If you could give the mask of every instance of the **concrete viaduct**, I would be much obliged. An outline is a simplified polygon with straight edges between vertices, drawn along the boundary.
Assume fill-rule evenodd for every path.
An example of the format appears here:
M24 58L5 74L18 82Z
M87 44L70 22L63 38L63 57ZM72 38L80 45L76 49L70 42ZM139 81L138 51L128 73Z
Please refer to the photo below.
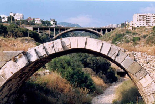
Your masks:
M151 104L155 102L155 77L154 73L150 73L145 70L142 66L131 58L130 58L128 54L126 54L124 50L112 44L96 39L84 37L70 37L66 38L58 39L57 40L45 43L30 49L26 52L21 52L3 65L0 70L0 104L11 104L13 101L18 95L18 91L24 82L34 73L41 67L52 59L56 57L58 57L71 53L75 53L80 52L93 54L104 57L105 58L111 61L116 64L125 71L135 84L138 87L139 91L143 98L146 103L147 104Z
M54 35L53 40L57 38L57 37L69 32L76 31L83 31L92 33L98 36L102 36L106 33L111 31L115 29L116 28L112 28L108 27L110 28L98 27L99 28L93 27L58 27L60 26L54 27L47 27L41 26L43 27L26 27L27 29L38 32L38 33L46 31L48 31L49 35L49 37L51 33L49 32L53 31L54 32L53 37ZM56 35L56 30L58 32Z

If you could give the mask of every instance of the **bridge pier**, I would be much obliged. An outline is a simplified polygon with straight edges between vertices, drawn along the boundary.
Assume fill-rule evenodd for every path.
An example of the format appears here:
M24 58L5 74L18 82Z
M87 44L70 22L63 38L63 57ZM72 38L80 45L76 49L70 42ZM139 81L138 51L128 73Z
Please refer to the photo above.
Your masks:
M102 35L103 33L102 28L100 32Z
M106 28L106 32L104 33L107 33L108 32Z
M55 36L55 26L54 28L54 38Z
M49 29L49 38L50 36L50 27Z
M39 27L38 29L38 34L39 32Z

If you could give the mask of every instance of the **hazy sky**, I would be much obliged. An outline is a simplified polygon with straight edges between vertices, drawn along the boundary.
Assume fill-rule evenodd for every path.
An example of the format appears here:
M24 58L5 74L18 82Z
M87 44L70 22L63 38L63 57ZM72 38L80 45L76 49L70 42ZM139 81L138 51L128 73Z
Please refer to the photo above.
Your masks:
M77 23L82 26L89 27L99 27L104 26L110 24L118 24L122 23L126 21L131 21L134 13L155 13L155 2L147 2L143 1L138 2L124 1L97 1L69 0L1 0L0 5L0 14L9 15L10 12L16 13L20 13L24 14L25 19L29 17L36 18L40 18L46 20L50 20L50 18L55 19L59 22L64 22Z

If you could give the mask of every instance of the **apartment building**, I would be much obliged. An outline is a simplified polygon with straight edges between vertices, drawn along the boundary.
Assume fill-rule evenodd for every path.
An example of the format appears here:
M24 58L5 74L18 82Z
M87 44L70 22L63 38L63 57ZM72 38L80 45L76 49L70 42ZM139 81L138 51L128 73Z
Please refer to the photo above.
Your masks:
M35 24L41 24L42 23L40 18L35 18Z
M155 26L155 14L147 13L149 14L134 14L133 17L133 21L130 22L130 26L136 27L140 27L144 26L149 27Z
M8 20L8 16L4 15L0 15L2 20L2 22L7 22Z
M23 20L24 19L24 15L19 13L12 13L11 11L10 16L13 16L15 20Z

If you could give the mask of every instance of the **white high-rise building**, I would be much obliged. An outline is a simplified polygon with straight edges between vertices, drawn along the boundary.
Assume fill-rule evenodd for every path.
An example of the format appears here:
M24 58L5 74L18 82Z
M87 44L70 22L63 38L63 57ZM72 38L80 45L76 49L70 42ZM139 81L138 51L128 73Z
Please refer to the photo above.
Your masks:
M147 13L149 14L134 14L133 17L133 21L130 22L130 26L136 27L140 27L144 26L149 27L155 26L155 14L153 14Z

